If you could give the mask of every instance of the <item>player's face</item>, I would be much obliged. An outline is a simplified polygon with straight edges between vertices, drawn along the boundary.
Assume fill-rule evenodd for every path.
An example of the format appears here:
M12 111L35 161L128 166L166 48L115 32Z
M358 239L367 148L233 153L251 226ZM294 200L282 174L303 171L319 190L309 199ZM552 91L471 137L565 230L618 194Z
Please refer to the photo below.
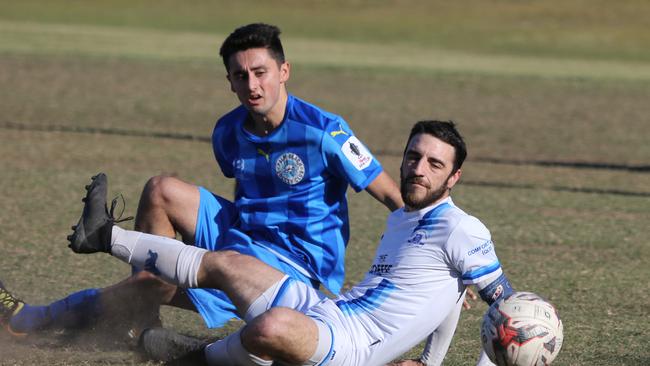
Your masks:
M453 146L429 134L423 133L413 136L408 145L404 156L400 172L400 190L407 210L418 210L429 206L448 196L450 190L456 183L460 177L461 171L452 172L455 155L455 150Z
M284 113L286 93L284 86L289 77L289 64L285 62L279 65L266 48L253 48L243 51L237 52L230 57L228 79L231 85L231 90L236 93L241 103L253 114L266 118L277 117L278 112L280 121Z

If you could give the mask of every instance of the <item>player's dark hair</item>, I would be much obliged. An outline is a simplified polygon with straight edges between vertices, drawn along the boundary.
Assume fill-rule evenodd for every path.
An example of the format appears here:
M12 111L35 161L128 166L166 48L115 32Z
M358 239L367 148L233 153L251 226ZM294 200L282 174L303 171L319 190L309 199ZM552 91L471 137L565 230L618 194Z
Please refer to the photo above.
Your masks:
M463 138L457 130L453 121L424 120L416 123L411 130L404 152L404 155L412 138L417 134L424 133L431 135L451 145L455 148L455 156L454 165L452 170L452 174L460 169L467 155L467 150Z
M264 48L268 49L271 56L280 64L285 63L285 58L282 44L279 36L281 32L277 26L261 23L253 23L238 28L227 37L220 48L220 54L227 71L229 71L229 60L232 55L238 52L254 48Z

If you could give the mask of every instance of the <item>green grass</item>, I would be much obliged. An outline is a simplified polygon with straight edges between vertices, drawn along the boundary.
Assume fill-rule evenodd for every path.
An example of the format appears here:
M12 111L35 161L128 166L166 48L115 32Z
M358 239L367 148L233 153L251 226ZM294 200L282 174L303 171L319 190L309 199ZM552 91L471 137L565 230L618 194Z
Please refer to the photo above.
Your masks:
M238 104L226 83L217 49L224 35L236 25L256 18L276 22L284 29L287 52L294 66L289 88L295 94L344 116L364 141L378 154L387 171L396 178L401 151L411 123L422 118L456 119L468 142L470 154L461 184L453 191L456 203L485 222L491 231L501 260L516 289L535 291L549 298L559 309L565 325L566 343L555 365L645 365L649 363L647 314L650 247L645 227L650 219L650 174L645 172L489 163L482 159L649 165L650 154L648 34L642 30L649 11L646 2L627 1L610 10L610 3L571 0L564 2L463 1L454 3L397 1L356 2L271 2L256 6L243 2L213 5L195 0L180 8L175 2L129 2L43 1L1 2L0 27L0 148L2 212L0 216L0 279L19 296L33 303L49 302L81 288L110 285L128 274L127 266L102 256L76 256L68 251L65 238L80 212L82 188L91 174L105 170L110 176L111 194L122 192L128 202L127 213L134 214L141 188L149 177L165 171L229 197L233 186L217 169L209 144L182 140L35 130L62 126L179 133L208 137L217 117ZM121 344L81 346L78 338L70 343L14 342L0 334L1 364L48 364L67 365L146 364ZM352 236L347 259L347 285L358 281L365 272L385 221L385 211L365 193L350 195ZM485 304L464 312L445 365L471 365L479 351L478 326ZM196 336L223 335L238 324L221 331L208 331L194 313L165 309L165 324Z
M347 68L420 71L429 72L491 74L510 76L530 76L548 78L580 78L593 79L650 80L650 67L644 61L585 59L550 56L543 58L522 54L500 53L496 54L484 53L480 50L460 51L438 47L426 47L406 43L387 45L376 40L362 42L358 41L308 38L290 35L286 37L288 54L295 65ZM125 58L172 61L215 62L218 57L219 40L225 37L221 34L190 32L173 32L165 30L87 25L53 24L7 21L0 20L0 34L4 39L0 46L0 52L13 54L60 55L72 54L80 56L100 58Z
M191 31L225 34L245 22L262 21L280 24L287 35L346 41L399 44L407 43L425 48L438 48L499 54L638 61L650 61L650 36L647 31L647 20L650 16L650 4L642 0L630 0L614 3L604 0L552 0L541 2L527 2L503 0L422 1L410 0L311 1L287 0L261 2L248 0L234 2L194 0L188 2L139 0L132 1L118 0L91 2L80 0L26 0L0 2L3 10L0 18L8 20L129 27L140 27L178 32Z

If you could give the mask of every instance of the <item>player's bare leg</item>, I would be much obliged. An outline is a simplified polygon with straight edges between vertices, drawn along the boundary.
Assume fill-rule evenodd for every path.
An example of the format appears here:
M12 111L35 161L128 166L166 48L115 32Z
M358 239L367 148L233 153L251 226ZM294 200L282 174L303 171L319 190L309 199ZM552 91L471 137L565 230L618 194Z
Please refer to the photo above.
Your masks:
M159 325L159 306L163 303L194 310L188 298L174 285L168 283L149 273L142 271L112 286L98 290L101 295L97 297L103 315L121 320L128 323L132 323L131 327L138 331L148 327ZM173 177L164 177L160 176L149 179L142 193L135 227L164 236L175 238L177 231L190 242L193 242L194 229L199 201L199 193L198 188ZM87 188L89 193L84 202L96 201L97 212L94 216L100 218L95 222L86 222L82 219L75 227L74 240L70 245L77 245L81 242L87 243L96 237L97 233L92 231L114 219L103 214L107 182L106 176L98 173ZM132 314L128 318L125 314Z
M241 333L241 342L246 349L251 350L259 357L265 359L281 360L289 364L302 364L316 353L319 342L319 330L314 320L295 310L283 307L277 307L269 310L258 317L244 328Z
M171 176L161 176L152 177L145 185L139 203L135 223L135 230L156 235L172 238L176 238L178 232L185 244L193 244L195 229L200 198L198 187ZM133 295L135 308L139 310L140 315L135 317L135 328L143 329L147 327L155 326L159 318L159 306L164 304L188 309L195 310L191 303L180 289L147 272L143 271L111 287L103 290L105 295L101 298L107 308L112 308L123 314L123 299Z
M217 287L226 292L233 299L243 317L248 320L248 325L224 339L207 345L199 340L184 336L161 328L149 330L141 337L142 346L150 357L167 362L182 360L200 361L224 366L235 365L270 365L273 360L280 360L288 364L304 364L306 360L314 359L313 364L318 364L328 353L331 342L331 334L327 325L317 323L303 314L287 307L275 307L265 311L260 315L251 310L260 299L267 300L274 292L269 290L287 278L281 273L261 263L254 258L230 251L208 252L202 257L195 285ZM176 268L177 273L182 269Z
M176 238L176 233L180 234L184 243L189 244L194 244L194 237L200 198L198 187L171 176L157 176L150 179L146 184L141 195L136 217L135 230L156 235Z
M2 322L16 334L28 334L47 329L82 329L94 326L97 320L108 319L111 327L117 326L138 331L148 327L160 325L159 310L160 304L169 304L179 307L194 310L194 306L183 291L147 272L142 271L114 285L100 289L86 289L70 294L47 305L39 306L25 303ZM176 178L159 176L150 179L143 192L136 222L136 228L167 236L174 237L177 230L189 242L193 242L194 227L199 198L198 188ZM75 243L92 241L98 235L97 228L115 222L106 206L106 176L98 173L88 187L100 193L84 198L98 201L92 205L97 211L93 216L97 221L81 220L75 227Z
M107 252L127 263L142 269L147 263L167 281L185 288L214 288L224 291L232 301L244 319L251 320L266 311L284 283L289 280L287 276L255 258L232 251L211 252L204 249L186 245L174 239L121 229L115 225L116 221L106 207L107 177L98 174L87 188L84 210L78 224L69 238L71 250L80 253ZM299 313L276 310L252 323L250 331L244 330L244 338L237 335L228 339L239 346L236 357L256 361L250 364L265 364L265 357L277 357L283 360L298 360L316 348L318 328L314 321ZM295 327L293 334L284 335L268 324L278 323L284 329ZM285 350L277 349L279 345L291 341L302 346ZM248 342L250 350L241 345L243 341ZM308 332L312 336L299 334L298 330ZM307 286L299 282L298 286ZM266 304L259 308L260 303Z
M241 317L250 321L247 326L223 340L213 343L206 348L206 356L211 362L221 365L270 365L272 360L279 360L292 364L301 364L311 358L325 357L329 348L319 349L319 339L322 332L315 321L301 313L285 307L275 307L260 314L251 312L260 301L271 302L273 296L286 280L287 276L255 258L232 251L209 252L195 247L188 247L176 241L134 232L129 232L116 228L113 233L118 236L114 243L114 256L132 264L143 261L153 252L157 254L158 270L167 281L174 281L185 287L215 288L224 291L236 306ZM126 249L120 246L131 246L127 241L138 242L133 246ZM328 340L321 343L328 347L332 342Z

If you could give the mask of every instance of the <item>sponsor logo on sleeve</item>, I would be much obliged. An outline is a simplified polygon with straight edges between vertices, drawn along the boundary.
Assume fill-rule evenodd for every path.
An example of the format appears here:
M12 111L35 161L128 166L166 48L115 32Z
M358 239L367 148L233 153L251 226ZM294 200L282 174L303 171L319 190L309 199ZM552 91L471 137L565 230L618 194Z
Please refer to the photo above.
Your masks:
M372 161L372 157L369 151L365 147L355 136L351 136L342 146L342 151L347 158L353 165L353 166L359 170L362 170L366 168L370 165Z
M491 240L487 240L487 241L480 245L468 251L467 256L471 256L475 254L480 253L483 255L485 255L489 253L493 250L493 244Z

